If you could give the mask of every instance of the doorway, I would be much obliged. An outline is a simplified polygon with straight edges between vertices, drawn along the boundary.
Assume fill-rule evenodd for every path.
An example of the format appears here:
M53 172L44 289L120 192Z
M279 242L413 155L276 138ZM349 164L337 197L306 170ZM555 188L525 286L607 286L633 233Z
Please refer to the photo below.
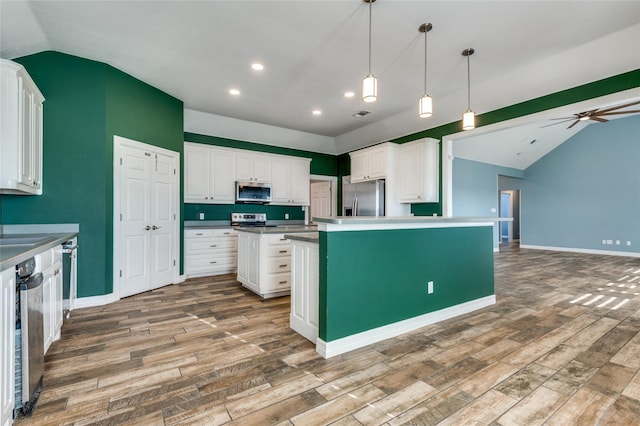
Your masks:
M178 214L179 210L179 153L154 146L116 136L114 136L114 253L113 257L114 271L113 292L117 299L157 288L177 281L179 242Z
M509 190L499 190L499 217L506 218L513 218L513 221L501 221L499 237L500 244L507 244L520 241L520 190L516 189L511 189Z

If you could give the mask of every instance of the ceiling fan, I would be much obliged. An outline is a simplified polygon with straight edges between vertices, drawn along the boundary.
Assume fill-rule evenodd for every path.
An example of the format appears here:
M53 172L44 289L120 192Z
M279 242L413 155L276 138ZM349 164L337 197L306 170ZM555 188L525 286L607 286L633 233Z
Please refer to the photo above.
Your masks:
M571 121L574 122L567 127L567 129L572 128L581 121L585 121L592 120L598 122L605 122L610 121L604 117L614 115L640 113L640 110L633 110L617 111L617 110L640 104L640 101L637 101L604 109L595 109L575 114L571 117L552 119L553 120L563 120L541 127L546 127Z

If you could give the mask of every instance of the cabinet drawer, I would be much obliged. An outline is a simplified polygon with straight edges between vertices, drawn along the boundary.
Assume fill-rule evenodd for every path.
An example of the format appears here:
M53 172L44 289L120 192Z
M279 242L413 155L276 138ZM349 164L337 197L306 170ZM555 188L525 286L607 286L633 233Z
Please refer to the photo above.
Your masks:
M266 280L265 287L265 291L281 291L290 290L291 286L291 273L283 273L281 274L273 274L268 276Z
M236 263L236 256L215 257L207 256L190 256L185 258L185 269L190 272L204 270L214 270L220 267L228 268L229 267L235 267Z
M290 272L291 268L291 261L290 257L284 257L280 258L270 258L266 260L267 269L266 273L273 274L284 272Z
M267 257L272 258L277 257L290 256L291 252L291 247L289 246L281 245L278 245L274 246L267 246L266 249L266 253Z
M222 240L210 238L205 240L195 239L185 241L185 253L193 253L205 251L214 251L222 249L231 250L236 249L237 243L235 240L227 239Z
M185 229L184 234L184 238L195 238L193 239L201 238L216 237L237 238L237 234L235 230L231 229L208 229Z
M275 234L267 236L267 243L270 245L275 245L290 244L289 240L284 237L284 234Z

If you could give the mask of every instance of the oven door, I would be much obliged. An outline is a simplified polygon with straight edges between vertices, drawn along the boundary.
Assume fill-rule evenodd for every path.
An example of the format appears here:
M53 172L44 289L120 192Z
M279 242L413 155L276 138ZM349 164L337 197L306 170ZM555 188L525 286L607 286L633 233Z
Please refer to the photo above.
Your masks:
M271 185L267 183L250 182L236 181L236 202L241 203L255 203L262 204L271 202Z

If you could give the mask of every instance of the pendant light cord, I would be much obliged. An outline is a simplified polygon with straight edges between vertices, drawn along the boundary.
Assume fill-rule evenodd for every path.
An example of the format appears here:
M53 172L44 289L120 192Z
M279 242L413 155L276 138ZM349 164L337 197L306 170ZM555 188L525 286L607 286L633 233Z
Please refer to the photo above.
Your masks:
M425 24L425 32L424 30L425 38L425 47L424 68L424 90L425 96L427 93L427 33L428 31L426 25L428 24Z
M470 54L467 55L468 65L468 110L471 110L470 105L470 58Z
M372 2L375 0L369 0L369 52L369 65L368 63L369 73L367 74L371 75L371 54L372 50L371 46L372 34L371 27L372 29Z

